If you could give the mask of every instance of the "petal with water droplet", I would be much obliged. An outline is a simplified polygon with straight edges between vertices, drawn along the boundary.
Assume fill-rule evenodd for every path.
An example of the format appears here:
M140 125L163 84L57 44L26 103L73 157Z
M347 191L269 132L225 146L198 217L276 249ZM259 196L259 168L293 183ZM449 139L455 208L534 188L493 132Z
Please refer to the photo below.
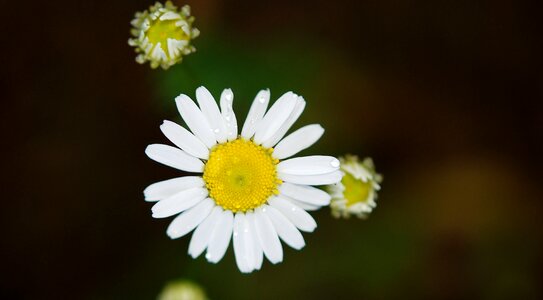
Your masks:
M175 99L177 107L183 119L187 125L194 134L197 137L209 148L213 147L216 143L216 139L211 127L206 118L202 112L192 100L186 95L182 94Z
M244 124L242 130L241 136L246 139L250 139L254 134L259 123L262 119L268 106L269 101L270 97L270 90L262 90L259 91L252 104Z
M165 119L160 128L164 135L173 143L178 147L189 154L198 158L204 159L208 159L209 153L209 149L195 136L186 129L179 125L173 122L166 120Z
M338 183L342 179L343 173L339 171L334 171L330 173L314 175L294 175L283 173L278 174L279 179L283 180L283 181L295 184L306 185L326 185Z
M297 157L280 162L277 166L277 172L279 173L293 175L318 175L333 172L339 169L339 160L331 156L325 156L315 155L313 156Z
M227 141L227 132L226 125L220 112L215 100L209 91L205 87L201 86L196 91L196 97L199 105L202 112L206 118L212 129L216 139L219 143L223 143Z
M225 89L221 95L220 104L221 108L221 112L226 128L228 141L236 140L238 133L238 128L237 123L236 116L233 110L233 99L234 95L231 89Z
M284 136L295 122L299 118L303 111L305 107L306 103L303 97L298 96L296 100L296 104L293 110L285 121L273 135L269 138L263 142L263 146L268 148L272 147L278 143Z
M268 140L276 133L289 117L295 107L297 102L297 95L291 92L287 92L277 100L259 123L256 129L254 140L257 144L261 144Z

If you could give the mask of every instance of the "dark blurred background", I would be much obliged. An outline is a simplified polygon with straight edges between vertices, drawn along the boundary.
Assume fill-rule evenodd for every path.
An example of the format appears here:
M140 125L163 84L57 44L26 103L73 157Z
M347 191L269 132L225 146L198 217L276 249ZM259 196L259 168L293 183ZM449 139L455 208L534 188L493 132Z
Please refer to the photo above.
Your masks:
M154 3L150 1L59 1L11 2L2 4L2 104L0 115L2 137L1 220L2 266L0 292L1 299L153 299L169 279L188 278L202 285L212 299L543 299L543 264L542 203L543 98L541 9L537 9L537 1L285 1L189 1L201 35L194 43L198 51L167 72L136 64L134 50L127 45L132 15ZM373 157L384 181L377 208L368 220L334 220L326 208L314 214L319 226L315 233L305 235L307 246L299 252L286 247L284 263L277 265L264 264L262 271L242 276L235 266L231 247L219 265L208 264L202 257L194 261L186 255L189 237L171 241L164 232L170 219L152 220L149 203L143 201L142 190L150 183L179 175L173 170L150 161L143 152L147 144L166 141L158 129L163 119L179 120L173 98L182 92L193 96L196 86L206 85L217 97L224 87L234 89L238 123L242 121L257 90L270 87L274 99L290 89L304 96L309 104L297 126L320 122L327 130L322 140L307 153L355 154Z

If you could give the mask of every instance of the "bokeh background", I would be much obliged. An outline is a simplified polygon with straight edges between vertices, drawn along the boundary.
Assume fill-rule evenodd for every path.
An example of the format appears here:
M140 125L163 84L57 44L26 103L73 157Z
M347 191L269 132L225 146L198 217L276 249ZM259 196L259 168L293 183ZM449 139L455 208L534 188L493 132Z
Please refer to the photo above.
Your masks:
M153 1L63 1L5 2L2 11L2 106L0 110L2 207L0 211L2 264L0 299L153 299L170 279L187 278L199 283L212 299L543 299L543 256L542 211L543 97L541 12L536 1L323 1L225 1L209 0L173 1L179 5L189 3L202 34L195 42L198 51L167 72L136 64L134 51L127 45L129 23L135 11L146 9ZM306 153L354 154L373 157L384 181L377 208L368 220L334 220L326 208L314 214L319 226L315 233L305 235L307 246L301 252L286 248L282 265L264 264L262 271L243 276L236 268L231 247L223 261L217 265L187 257L188 238L172 241L164 233L170 219L151 219L150 204L143 201L142 191L149 183L179 175L175 170L154 163L143 154L147 144L166 141L158 129L163 119L180 120L172 98L181 93L192 95L198 86L205 85L218 97L223 88L233 88L238 119L242 121L257 90L270 87L273 99L290 89L304 96L308 105L297 126L320 122L327 130L320 142Z

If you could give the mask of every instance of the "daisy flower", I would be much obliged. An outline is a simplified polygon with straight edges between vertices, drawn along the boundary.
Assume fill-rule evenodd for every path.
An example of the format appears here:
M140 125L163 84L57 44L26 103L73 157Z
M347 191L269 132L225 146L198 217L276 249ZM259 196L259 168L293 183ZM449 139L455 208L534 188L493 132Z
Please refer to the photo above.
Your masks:
M153 160L182 171L203 174L175 178L153 184L146 188L144 192L146 201L159 201L152 208L153 218L163 218L178 215L168 227L167 234L171 239L179 238L194 230L189 246L188 252L194 259L206 251L206 259L213 264L221 260L232 240L237 265L241 272L248 273L261 268L264 256L273 264L283 261L283 251L280 240L295 249L300 250L306 244L300 231L312 232L318 225L308 212L329 204L331 195L311 185L325 185L339 182L342 176L339 159L329 156L310 156L289 158L316 142L325 130L318 124L308 125L297 130L283 138L305 108L305 102L303 98L291 92L284 93L266 112L270 98L269 90L260 91L253 102L239 135L235 113L232 108L233 94L230 89L225 89L220 96L220 109L208 89L201 87L196 90L196 97L199 107L186 95L180 95L175 99L178 110L190 130L167 120L160 127L165 136L177 147L159 144L148 145L145 152Z
M199 34L199 30L191 26L195 18L190 15L190 7L186 5L179 9L168 0L164 5L158 2L147 10L136 13L134 18L131 22L132 27L131 32L132 38L128 40L129 45L134 47L137 54L136 61L141 64L149 61L152 68L156 68L160 65L163 69L167 69L177 63L181 62L184 55L188 55L196 50L190 43L192 39L196 38Z
M377 192L380 188L380 184L382 181L382 175L376 173L374 164L371 158L366 158L361 162L357 156L351 155L347 155L344 157L340 157L341 165L341 169L344 173L342 180L336 184L327 186L326 189L333 196L330 205L333 216L337 218L342 217L347 218L353 215L362 218L367 218L372 211L376 206Z

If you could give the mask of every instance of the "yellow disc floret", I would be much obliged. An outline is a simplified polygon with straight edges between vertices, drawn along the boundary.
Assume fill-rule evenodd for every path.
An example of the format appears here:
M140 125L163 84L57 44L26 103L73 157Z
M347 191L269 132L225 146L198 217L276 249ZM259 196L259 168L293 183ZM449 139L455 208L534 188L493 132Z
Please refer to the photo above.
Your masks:
M273 148L265 148L256 144L249 140L245 140L240 138L226 143L215 146L210 153L209 158L205 166L203 178L209 191L210 196L217 204L225 209L235 212L240 211L244 212L256 208L265 203L270 196L278 193L277 186L282 183L277 177L276 166L279 161L272 157Z

